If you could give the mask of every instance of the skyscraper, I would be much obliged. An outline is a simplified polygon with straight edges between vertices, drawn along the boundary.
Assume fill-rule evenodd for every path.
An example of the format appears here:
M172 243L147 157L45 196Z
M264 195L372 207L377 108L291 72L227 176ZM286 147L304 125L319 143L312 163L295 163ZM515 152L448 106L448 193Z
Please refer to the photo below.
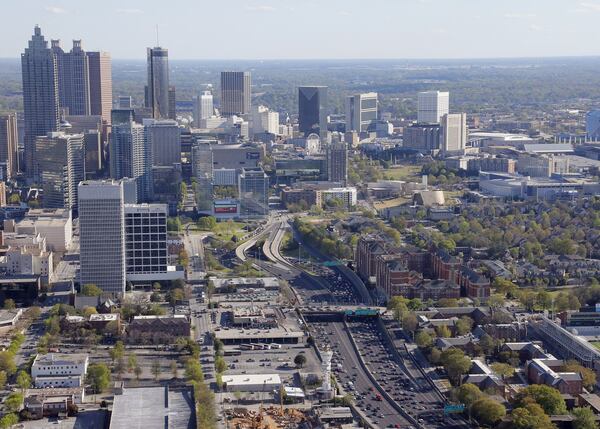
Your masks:
M465 150L467 139L466 113L460 113L458 114L445 114L441 119L441 148L442 154L456 153Z
M19 170L18 159L18 140L17 115L14 113L10 113L5 115L0 115L0 163L6 163L6 176L1 179L6 180L15 176Z
M38 161L39 175L44 193L43 198L43 207L48 208L64 208L72 210L77 208L77 194L78 184L85 179L85 167L84 134L66 134L62 132L49 132L46 136L37 136L36 141L36 152Z
M168 98L169 96L168 103L168 118L174 120L176 119L176 90L175 86L171 86L169 87Z
M304 86L298 88L299 131L307 136L313 132L322 138L326 137L327 129L327 87L323 86Z
M600 140L600 110L593 110L586 113L586 133L587 139L591 140L596 141Z
M70 52L64 52L58 40L52 40L52 51L54 52L57 63L59 86L59 104L61 109L67 110L69 115L89 115L91 110L90 105L89 60L87 54L82 47L81 40L73 40L73 46Z
M238 179L238 183L241 211L242 216L262 216L267 215L269 211L268 198L268 187L269 179L261 167L253 168L242 168L241 172Z
M152 150L153 166L172 166L176 163L181 163L181 131L176 121L172 120L164 120L146 119L143 123L145 130L145 136L148 147Z
M214 111L213 100L213 94L209 91L204 91L196 97L195 96L194 103L194 126L199 128L201 119L205 119L213 116Z
M112 295L121 295L125 293L126 277L124 211L124 191L122 181L85 181L80 183L78 188L79 206L80 248L80 284L96 284L104 293Z
M346 145L344 142L336 142L330 144L327 149L327 159L328 181L333 182L339 182L345 185L347 181L348 159L348 153Z
M168 50L159 47L147 48L147 74L146 99L146 106L152 110L152 117L156 119L167 119L169 116L169 77Z
M427 91L418 93L418 112L417 123L440 123L441 117L449 112L449 92L431 91Z
M371 123L377 120L377 93L371 92L372 93L357 94L347 97L346 104L346 131L366 132Z
M111 119L112 99L112 78L111 57L109 53L105 52L88 52L89 64L90 107L90 115L101 115L103 120L110 124Z
M21 56L24 109L25 118L24 147L25 169L28 177L34 177L36 173L35 168L35 141L37 136L44 136L49 132L57 130L59 125L59 94L56 58L41 33L41 29L37 25L34 29L34 34L25 51Z
M152 164L152 154L151 147L148 143L145 137L144 126L133 122L127 122L129 123L113 124L111 135L110 148L110 174L113 179L131 178L136 180L137 194L140 201L150 201L153 195Z
M221 116L231 116L235 115L240 116L246 115L250 113L251 101L251 72L245 72L225 71L227 72L221 72Z

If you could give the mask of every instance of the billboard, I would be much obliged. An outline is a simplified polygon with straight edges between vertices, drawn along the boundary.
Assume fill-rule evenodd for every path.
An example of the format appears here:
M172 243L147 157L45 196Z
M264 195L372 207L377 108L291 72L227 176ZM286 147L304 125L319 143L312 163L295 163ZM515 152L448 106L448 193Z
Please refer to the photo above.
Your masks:
M238 202L230 200L225 201L215 201L213 204L213 212L216 214L238 214Z

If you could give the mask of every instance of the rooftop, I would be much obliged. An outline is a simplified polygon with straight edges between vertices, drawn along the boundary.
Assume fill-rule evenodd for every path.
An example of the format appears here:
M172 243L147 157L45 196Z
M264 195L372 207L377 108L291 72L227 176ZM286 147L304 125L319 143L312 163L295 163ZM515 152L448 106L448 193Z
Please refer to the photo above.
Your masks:
M166 388L160 387L145 387L143 388L125 388L122 395L115 395L110 425L110 429L163 429L167 427L177 429L190 429L195 428L192 393L188 389L180 391L170 391Z
M37 354L33 366L52 365L77 365L84 364L88 359L88 354L84 353L50 353L46 354Z
M281 380L279 374L241 374L239 375L223 375L222 379L223 383L226 383L230 385L256 385L267 384L271 385L276 384L281 384Z

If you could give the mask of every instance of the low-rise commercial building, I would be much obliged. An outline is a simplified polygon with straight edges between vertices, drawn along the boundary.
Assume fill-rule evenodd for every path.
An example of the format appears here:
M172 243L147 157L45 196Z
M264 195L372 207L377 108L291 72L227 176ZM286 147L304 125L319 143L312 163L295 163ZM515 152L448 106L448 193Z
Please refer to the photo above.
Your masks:
M83 386L85 375L87 372L89 358L87 354L81 354L75 353L71 354L57 353L50 353L46 354L38 354L34 360L31 369L31 375L35 386L39 388L52 387L79 387Z
M277 374L243 374L239 375L223 375L222 379L225 390L233 392L261 392L272 393L275 391L279 391L282 383L280 376Z
M188 319L185 315L164 316L135 316L127 328L128 341L131 343L154 344L159 344L164 343L168 344L173 343L180 337L186 338L190 338L190 323Z

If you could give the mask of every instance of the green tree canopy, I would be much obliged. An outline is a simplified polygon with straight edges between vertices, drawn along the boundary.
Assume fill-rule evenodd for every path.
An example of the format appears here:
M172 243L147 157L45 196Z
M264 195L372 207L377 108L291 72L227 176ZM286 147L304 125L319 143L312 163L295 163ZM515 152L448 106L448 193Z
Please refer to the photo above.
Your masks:
M549 415L559 415L567 413L566 404L559 391L549 386L543 385L531 385L523 389L516 396L515 401L516 407L525 406L530 403L534 402L541 406L545 413Z
M499 422L506 414L506 409L502 404L494 400L486 398L482 398L474 402L471 407L471 415L481 424L487 426L492 426Z
M91 386L93 393L100 393L104 390L109 387L110 383L110 371L106 364L102 363L98 363L96 364L92 364L88 366L86 381Z

